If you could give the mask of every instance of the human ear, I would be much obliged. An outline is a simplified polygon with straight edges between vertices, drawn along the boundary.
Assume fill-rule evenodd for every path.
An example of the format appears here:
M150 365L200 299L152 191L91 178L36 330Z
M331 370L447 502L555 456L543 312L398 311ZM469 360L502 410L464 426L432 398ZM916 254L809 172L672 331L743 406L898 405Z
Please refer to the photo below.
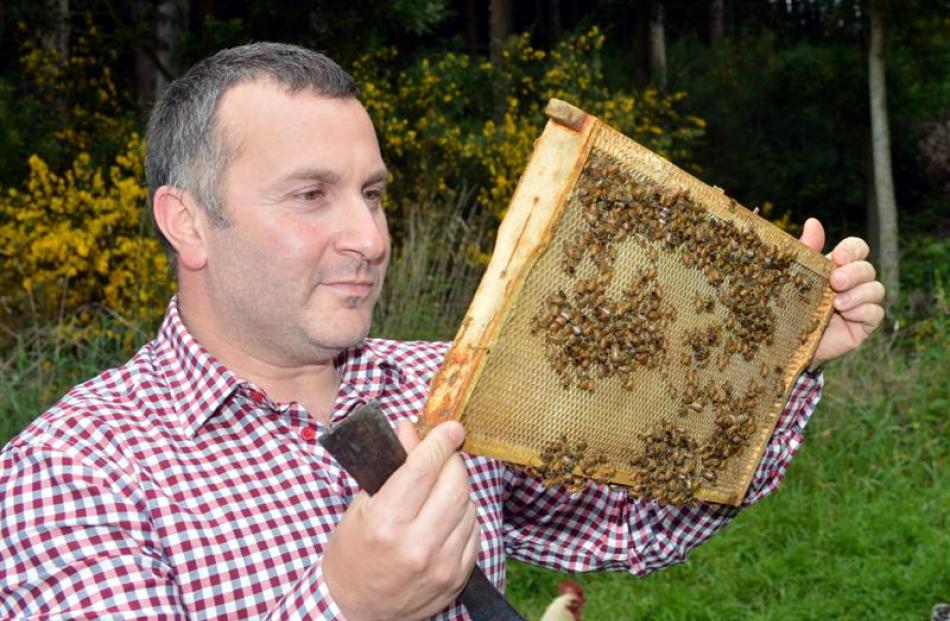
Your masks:
M152 207L155 222L165 237L177 252L177 264L182 268L195 271L203 268L207 262L207 255L201 207L188 192L172 186L161 186L154 194Z

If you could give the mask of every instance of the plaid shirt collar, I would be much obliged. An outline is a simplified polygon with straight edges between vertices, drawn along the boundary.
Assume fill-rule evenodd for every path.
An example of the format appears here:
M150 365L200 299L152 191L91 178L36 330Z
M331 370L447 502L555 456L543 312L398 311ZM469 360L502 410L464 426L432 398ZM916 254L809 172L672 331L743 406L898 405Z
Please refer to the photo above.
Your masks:
M153 348L153 364L164 379L170 393L179 405L177 414L179 424L189 437L194 437L205 423L226 403L237 394L256 394L275 410L287 410L292 404L278 404L269 400L262 388L230 371L198 342L185 325L180 315L177 295L171 299ZM375 348L372 339L365 339L356 345L340 353L334 361L341 378L337 402L348 397L368 401L402 384L404 379L397 361ZM347 409L335 408L332 417L333 423L345 417Z

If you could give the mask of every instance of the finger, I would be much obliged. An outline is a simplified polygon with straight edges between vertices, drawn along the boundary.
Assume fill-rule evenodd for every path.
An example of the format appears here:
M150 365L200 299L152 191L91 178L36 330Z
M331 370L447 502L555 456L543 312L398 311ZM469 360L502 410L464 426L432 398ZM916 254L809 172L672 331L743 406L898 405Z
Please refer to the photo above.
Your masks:
M846 264L833 270L830 277L830 282L833 289L838 292L843 292L862 284L874 281L876 274L875 269L872 264L866 261L855 261Z
M405 463L396 470L374 497L374 505L377 510L391 513L387 517L402 523L410 521L416 516L438 479L445 464L453 455L464 439L464 429L457 421L447 421L436 426L409 454Z
M416 427L407 419L399 421L396 429L397 437L408 454L421 443Z
M808 218L804 224L801 236L800 241L817 252L821 253L825 243L825 232L823 227L818 219L812 218Z
M444 540L464 517L471 504L471 488L468 481L468 473L460 457L456 455L447 462L437 481L416 518L416 522L423 529L422 536L430 535Z
M885 297L885 287L878 281L873 281L864 283L842 293L837 294L834 298L833 302L835 309L841 312L847 311L863 304L882 304Z
M480 528L477 521L474 503L469 503L464 517L453 531L449 534L440 550L439 557L447 561L452 572L456 577L456 581L451 587L461 591L476 562L480 541Z
M885 315L884 308L877 304L862 304L839 314L851 324L860 324L865 333L869 334L880 325Z
M472 523L472 528L465 546L461 560L461 567L463 571L468 570L469 575L476 564L480 548L481 534L481 530L476 516Z
M837 244L830 255L830 257L835 264L841 266L856 261L860 261L866 259L870 253L870 249L868 245L863 239L855 237L848 237Z

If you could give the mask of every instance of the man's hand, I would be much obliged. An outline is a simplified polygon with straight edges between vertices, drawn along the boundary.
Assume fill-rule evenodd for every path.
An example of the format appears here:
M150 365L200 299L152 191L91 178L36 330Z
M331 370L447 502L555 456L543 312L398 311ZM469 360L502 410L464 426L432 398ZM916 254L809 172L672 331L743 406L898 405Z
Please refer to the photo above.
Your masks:
M836 294L833 300L834 312L817 348L809 368L814 369L855 349L868 338L883 320L885 290L882 284L876 280L874 268L866 259L870 251L867 243L860 238L850 237L840 242L828 256L835 266L830 276L830 284ZM810 217L805 223L800 241L818 252L822 251L825 241L825 232L819 221Z
M400 423L397 433L408 454L407 460L372 498L362 491L348 509L329 542L323 560L324 577L332 595L346 617L353 621L391 619L408 620L428 617L444 609L458 596L474 566L479 547L479 532L465 466L456 451L464 437L464 429L456 421L439 424L422 442L410 422Z

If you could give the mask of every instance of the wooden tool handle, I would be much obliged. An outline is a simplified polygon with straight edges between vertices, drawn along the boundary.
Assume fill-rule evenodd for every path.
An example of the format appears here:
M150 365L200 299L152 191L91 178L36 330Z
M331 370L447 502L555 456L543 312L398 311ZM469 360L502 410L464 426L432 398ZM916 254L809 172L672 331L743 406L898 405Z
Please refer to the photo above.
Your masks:
M407 454L378 406L371 402L352 413L341 423L319 438L319 442L356 480L363 489L372 495L378 491L393 472L405 461ZM463 603L473 621L525 621L486 577L476 564L460 596Z

